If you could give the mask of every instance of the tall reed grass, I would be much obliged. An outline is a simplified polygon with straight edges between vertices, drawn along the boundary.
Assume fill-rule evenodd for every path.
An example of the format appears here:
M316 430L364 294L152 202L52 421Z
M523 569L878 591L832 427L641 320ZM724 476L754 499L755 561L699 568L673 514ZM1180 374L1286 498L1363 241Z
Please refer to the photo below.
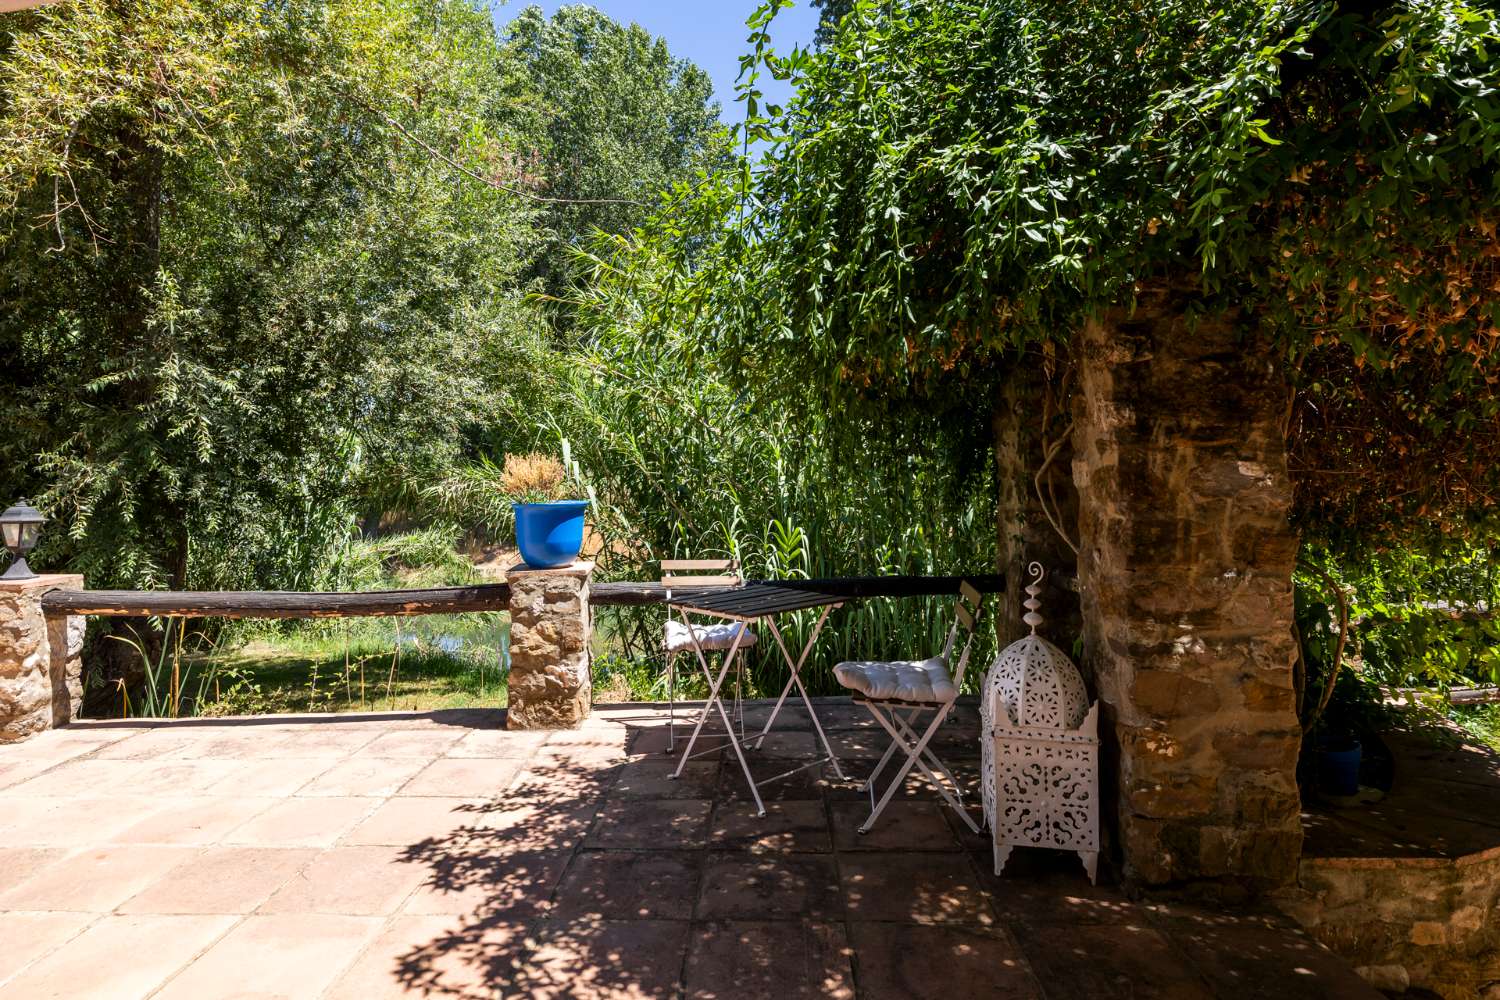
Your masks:
M754 405L750 394L692 358L687 348L644 351L626 328L604 328L590 342L554 359L549 407L524 444L559 450L565 439L595 490L592 524L603 538L598 570L603 579L653 579L663 557L735 557L752 579L796 579L882 574L946 575L990 573L997 562L992 470L983 456L966 471L953 469L950 448L938 448L935 427L890 428L805 408ZM832 614L809 659L805 678L815 693L837 693L831 666L845 659L922 657L937 653L951 621L952 598L854 600ZM659 665L664 609L599 609L598 626L612 652L628 660ZM754 691L777 693L787 674L782 656L769 635L748 653ZM803 612L779 622L795 656L816 621L817 612ZM986 629L975 662L981 667L995 636Z

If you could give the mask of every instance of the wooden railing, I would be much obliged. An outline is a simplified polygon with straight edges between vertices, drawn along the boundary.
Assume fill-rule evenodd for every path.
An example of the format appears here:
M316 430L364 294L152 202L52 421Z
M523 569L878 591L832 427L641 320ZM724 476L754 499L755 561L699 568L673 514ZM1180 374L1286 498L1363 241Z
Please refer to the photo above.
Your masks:
M307 618L432 615L507 610L510 590L506 583L469 586L349 593L342 592L55 590L44 595L41 606L46 614L142 617ZM962 579L986 593L1005 589L1002 575L972 576L879 576L772 582L856 598L926 596L956 594ZM593 582L589 589L590 604L601 606L636 606L664 602L666 592L658 582Z
M505 584L365 592L207 591L53 590L42 597L44 614L141 617L316 618L423 615L506 610L511 589Z

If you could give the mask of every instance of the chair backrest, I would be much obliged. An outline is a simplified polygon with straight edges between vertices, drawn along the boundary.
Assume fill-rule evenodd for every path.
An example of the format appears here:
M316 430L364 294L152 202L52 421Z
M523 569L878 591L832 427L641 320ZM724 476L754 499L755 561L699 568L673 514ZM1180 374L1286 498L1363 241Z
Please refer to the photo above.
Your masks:
M662 572L661 583L667 589L669 596L673 587L694 587L737 586L743 582L736 559L709 560L705 559L663 559L660 564Z
M947 638L941 657L948 665L953 663L951 656L962 632L963 643L956 668L950 666L950 673L956 686L961 686L977 626L983 614L983 595L967 581L960 581L960 595L954 604L955 619Z

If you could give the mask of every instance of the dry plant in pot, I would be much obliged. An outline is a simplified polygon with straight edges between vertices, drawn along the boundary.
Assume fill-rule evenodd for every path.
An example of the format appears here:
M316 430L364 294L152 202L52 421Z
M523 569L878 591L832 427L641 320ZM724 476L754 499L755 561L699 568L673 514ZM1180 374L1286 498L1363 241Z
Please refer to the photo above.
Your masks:
M502 491L514 501L516 542L524 562L532 568L548 568L566 565L576 559L582 546L585 515L589 501L575 465L572 475L564 462L542 452L522 455L507 455L500 478Z

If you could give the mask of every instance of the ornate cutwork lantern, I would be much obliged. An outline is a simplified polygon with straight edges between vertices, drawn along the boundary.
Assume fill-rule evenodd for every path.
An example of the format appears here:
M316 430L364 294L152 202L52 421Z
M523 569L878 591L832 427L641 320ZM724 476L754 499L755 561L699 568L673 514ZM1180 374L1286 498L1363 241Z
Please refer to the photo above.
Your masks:
M1038 610L1043 568L1032 562L1023 619L1032 633L1002 650L986 675L981 697L984 813L992 831L996 875L1000 874L1014 845L1039 847L1078 852L1092 881L1096 879L1098 851L1098 704L1089 705L1082 677L1067 655L1035 632L1043 620Z

